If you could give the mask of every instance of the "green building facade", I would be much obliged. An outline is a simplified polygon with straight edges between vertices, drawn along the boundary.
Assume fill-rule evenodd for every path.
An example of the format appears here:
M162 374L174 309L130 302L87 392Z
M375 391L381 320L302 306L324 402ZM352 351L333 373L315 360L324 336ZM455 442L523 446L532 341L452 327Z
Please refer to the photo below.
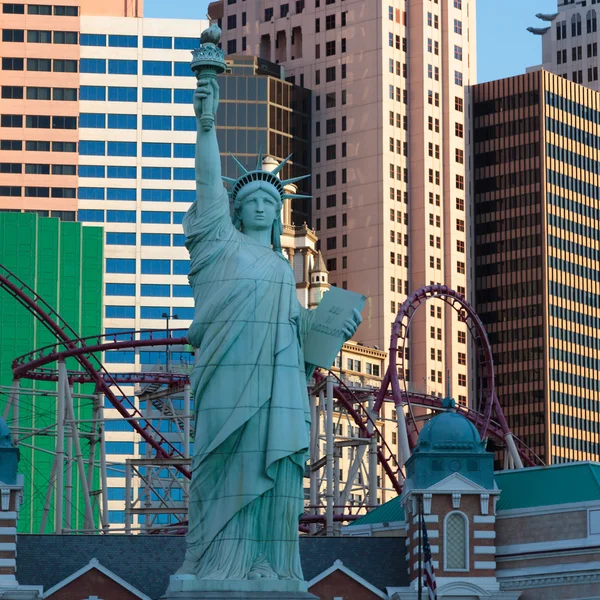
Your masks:
M82 337L99 334L102 330L103 229L98 227L86 227L76 222L67 222L52 218L42 218L33 213L0 212L0 263L32 288ZM19 428L20 470L25 476L24 500L19 517L19 532L40 533L46 495L54 457L55 435L32 435L34 431L49 428L52 433L56 422L56 396L39 394L45 390L56 391L56 383L22 380L19 401ZM4 411L12 378L11 362L14 358L30 351L56 342L55 336L5 290L0 290L0 415ZM84 506L76 465L72 463L73 487L71 513L71 529L83 529ZM92 419L92 399L74 398L76 420ZM45 531L54 532L54 493L50 498L50 509ZM90 441L85 435L80 440L87 470ZM93 395L94 386L75 386L74 393ZM92 490L99 489L98 470L94 468ZM91 430L92 423L81 423L80 434ZM77 369L75 361L66 364L68 369ZM7 420L10 427L14 424L11 413ZM95 506L95 517L98 522L98 511Z

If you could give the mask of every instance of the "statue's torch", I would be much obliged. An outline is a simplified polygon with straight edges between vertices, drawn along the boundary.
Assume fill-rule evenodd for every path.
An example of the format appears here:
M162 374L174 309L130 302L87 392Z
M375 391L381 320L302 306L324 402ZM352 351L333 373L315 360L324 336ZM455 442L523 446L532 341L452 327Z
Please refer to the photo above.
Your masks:
M215 24L213 24L201 34L201 43L199 48L192 51L192 55L191 68L198 79L215 80L218 74L222 73L226 70L225 53L223 50L217 47L221 33L220 28ZM208 132L214 125L214 115L211 109L205 101L200 119L200 124L203 131Z

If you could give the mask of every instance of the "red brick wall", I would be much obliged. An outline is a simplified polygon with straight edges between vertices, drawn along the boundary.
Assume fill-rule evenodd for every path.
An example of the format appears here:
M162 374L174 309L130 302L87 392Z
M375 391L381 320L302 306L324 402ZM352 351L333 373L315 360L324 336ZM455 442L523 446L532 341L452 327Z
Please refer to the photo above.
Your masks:
M139 598L99 571L95 567L47 598L53 600L75 600L86 599L90 596L97 596L103 600L139 600Z
M332 600L336 597L341 597L345 600L381 600L378 596L341 571L335 571L317 583L309 589L309 592L319 597L320 600Z

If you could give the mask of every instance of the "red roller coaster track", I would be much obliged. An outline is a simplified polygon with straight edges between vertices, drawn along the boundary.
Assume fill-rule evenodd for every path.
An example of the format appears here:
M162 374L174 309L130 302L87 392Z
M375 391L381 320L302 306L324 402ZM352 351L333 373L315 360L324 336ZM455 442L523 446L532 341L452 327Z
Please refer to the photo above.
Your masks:
M158 458L181 457L181 453L145 418L119 387L119 383L157 383L172 386L187 382L186 376L174 373L109 373L94 353L105 351L188 344L185 337L154 337L164 333L154 331L144 332L145 339L138 339L140 333L135 331L81 338L55 310L24 282L0 264L0 287L9 293L57 337L56 343L28 353L12 361L14 378L57 381L56 371L46 367L51 363L73 357L79 364L82 370L68 372L71 383L94 383L97 391L103 393L115 409L129 422L131 426L155 451ZM384 401L392 401L397 405L422 406L435 410L442 410L441 400L434 396L411 393L401 389L398 374L404 372L404 351L398 354L398 341L406 346L406 332L417 309L429 299L436 298L443 300L456 310L475 338L480 364L485 371L485 400L479 411L458 406L459 411L476 425L483 439L490 437L502 443L510 431L494 390L494 371L491 350L483 325L470 305L458 294L446 286L427 286L410 295L400 309L393 325L390 348L390 362L381 387L376 394L375 411L379 413ZM358 396L338 379L334 389L335 398L354 420L364 437L379 436L378 459L393 487L399 494L402 489L400 468L392 451L385 441L375 422L367 412ZM523 464L532 465L542 461L516 439ZM192 476L186 467L178 465L177 469L187 477ZM410 426L414 433L416 426L411 409ZM317 384L323 375L316 372ZM112 390L118 390L120 398Z

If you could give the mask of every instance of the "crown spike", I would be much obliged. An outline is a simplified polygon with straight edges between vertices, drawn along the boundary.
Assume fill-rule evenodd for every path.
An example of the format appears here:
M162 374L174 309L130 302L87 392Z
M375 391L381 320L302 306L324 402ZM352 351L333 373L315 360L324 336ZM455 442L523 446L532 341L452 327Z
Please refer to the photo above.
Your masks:
M273 175L277 175L283 168L293 155L291 154L281 162L278 166L273 169L272 173Z
M249 172L241 163L232 153L229 153L230 155L242 171L244 175L245 174Z
M292 178L286 180L282 180L282 184L285 188L285 186L310 177L312 176L309 174L305 174L307 175L304 175Z
M259 147L256 170L262 170L262 164L263 158L262 149L263 148Z
M313 197L309 195L296 194L292 194L284 193L282 196L283 199L308 199Z

